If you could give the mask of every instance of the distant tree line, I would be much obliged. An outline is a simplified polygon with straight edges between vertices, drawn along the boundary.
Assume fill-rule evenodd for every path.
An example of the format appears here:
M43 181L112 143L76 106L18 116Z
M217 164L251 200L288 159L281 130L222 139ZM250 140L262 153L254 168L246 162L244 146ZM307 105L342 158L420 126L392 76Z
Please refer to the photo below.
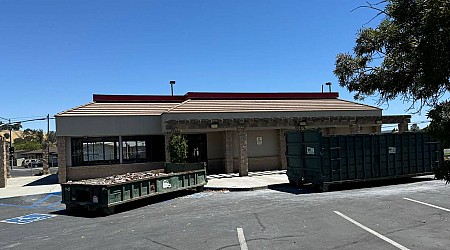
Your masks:
M41 149L43 145L46 141L46 133L44 133L42 129L24 129L22 138L18 138L14 139L13 144L15 150L25 150L29 151L34 150ZM23 127L19 124L13 124L9 125L5 124L0 126L0 130L10 130L16 131ZM56 146L56 131L50 131L48 135L49 139L50 146ZM7 139L11 139L9 133L7 133L2 136Z

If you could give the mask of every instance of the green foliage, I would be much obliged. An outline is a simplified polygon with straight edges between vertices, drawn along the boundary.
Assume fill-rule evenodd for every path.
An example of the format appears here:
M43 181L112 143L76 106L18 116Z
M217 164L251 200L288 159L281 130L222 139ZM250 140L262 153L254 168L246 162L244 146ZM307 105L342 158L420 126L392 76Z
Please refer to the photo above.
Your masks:
M23 138L16 138L13 143L14 143L15 149L20 150L25 150L29 151L43 148L45 143L46 136L43 131L42 129L25 129L23 132ZM50 143L50 145L55 145L56 143L56 134L54 131L50 131L49 137Z
M411 102L411 109L421 110L424 105L432 107L427 116L432 120L429 126L425 130L437 138L441 139L445 147L450 147L450 125L449 121L450 109L449 102L440 100L445 93L450 92L450 0L387 0L376 4L368 3L367 7L378 11L378 15L384 15L383 19L376 28L363 28L358 33L353 53L342 53L337 55L334 73L338 78L340 86L345 87L350 91L355 93L355 99L361 100L368 96L378 95L379 102L387 102L399 97L405 101ZM450 169L448 162L442 168L436 170L436 177L450 181ZM386 4L384 9L380 9L381 4Z
M335 73L341 86L355 93L355 99L361 99L379 93L380 103L399 97L407 101L412 101L412 109L415 103L420 103L419 109L424 105L436 106L443 93L450 90L450 33L450 0L435 0L431 1L423 0L389 0L383 2L387 4L384 10L380 10L379 14L383 14L384 18L376 28L364 28L359 31L353 55L346 53L337 54ZM368 8L377 9L374 5L369 4Z
M429 133L434 137L440 139L442 143L444 148L450 148L450 101L445 101L437 105L436 105L434 109L428 112L427 117L432 120L429 125L426 129L428 133Z
M42 144L38 143L39 142L27 141L19 140L18 142L17 138L14 142L14 146L15 150L23 150L30 151L40 149L42 148Z
M16 123L12 124L3 124L0 126L0 130L20 130L22 127L23 126L19 123Z
M56 132L54 131L49 131L48 138L51 145L55 145L57 140Z
M176 132L171 135L169 144L169 148L170 158L172 163L185 163L187 159L188 149L187 141L185 137L180 133Z
M444 161L443 165L439 168L434 170L435 175L436 179L445 180L447 184L450 182L450 161L446 160L448 161Z

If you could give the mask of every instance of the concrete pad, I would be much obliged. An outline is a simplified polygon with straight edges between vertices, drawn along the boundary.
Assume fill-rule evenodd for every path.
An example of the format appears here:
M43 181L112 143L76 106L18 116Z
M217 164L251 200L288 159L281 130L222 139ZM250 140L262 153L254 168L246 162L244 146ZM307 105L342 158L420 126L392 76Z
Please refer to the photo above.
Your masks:
M267 171L265 172L255 172L248 175L250 176L241 177L232 175L228 176L224 175L220 175L220 177L208 177L208 184L204 186L206 190L219 190L242 191L249 191L263 189L267 189L270 185L288 184L289 182L288 178L284 171L277 171L272 174Z
M208 183L205 187L206 190L219 190L242 191L249 191L262 189L266 189L272 185L285 184L289 183L287 176L284 171L277 171L251 172L250 171L249 176L244 177L240 177L236 174L225 174L208 176ZM44 175L42 176L16 177L7 179L7 188L0 188L0 199L6 198L58 192L61 192L61 187L59 183L58 185L56 180L50 182L44 181L53 175Z
M7 179L7 184L6 188L0 188L0 199L6 198L23 196L30 195L43 194L48 193L61 192L61 185L57 184L33 185L33 183L45 178L47 178L51 175L44 175L42 176L19 177L11 178Z

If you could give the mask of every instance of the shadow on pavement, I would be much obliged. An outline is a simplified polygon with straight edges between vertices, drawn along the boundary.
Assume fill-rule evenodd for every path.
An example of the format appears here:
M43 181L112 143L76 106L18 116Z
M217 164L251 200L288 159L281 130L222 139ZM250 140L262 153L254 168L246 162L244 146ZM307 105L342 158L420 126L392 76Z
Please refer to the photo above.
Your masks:
M268 189L276 191L294 194L298 195L299 194L308 194L316 192L310 186L304 185L306 186L297 187L293 185L289 184L276 184L274 185L270 185L269 184Z
M56 174L52 174L50 175L32 182L24 186L32 186L49 185L58 184L58 175Z
M378 187L396 185L413 183L417 183L421 182L435 180L431 177L421 177L419 178L408 178L390 179L382 180L360 181L349 182L343 183L329 184L328 192L358 189ZM300 185L302 186L297 186L290 184L278 184L276 185L270 185L268 188L272 190L299 195L300 194L320 193L321 191L310 184Z
M339 184L333 184L329 186L329 191L336 191L347 190L356 189L369 188L387 186L397 185L404 184L415 183L434 180L433 178L422 177L420 178L401 178L395 179L377 180L369 181L355 182L351 182Z
M97 209L94 211L89 211L84 208L77 208L70 211L66 210L62 210L51 212L51 214L62 215L76 217L80 217L91 218L98 217L111 216L143 207L148 206L155 204L167 202L171 202L171 200L181 197L193 194L198 192L191 190L182 190L180 191L157 195L150 197L138 200L133 201L118 205L116 205L114 210L114 214L110 215L104 213L101 208Z

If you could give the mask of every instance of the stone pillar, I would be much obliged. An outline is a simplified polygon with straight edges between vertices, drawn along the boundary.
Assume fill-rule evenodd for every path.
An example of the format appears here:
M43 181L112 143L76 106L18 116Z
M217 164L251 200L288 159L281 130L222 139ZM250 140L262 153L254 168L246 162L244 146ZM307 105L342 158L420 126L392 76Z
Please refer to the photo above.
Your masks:
M225 148L225 173L233 173L234 166L233 165L233 131L228 131L228 130L224 132L225 134Z
M42 144L42 148L43 156L42 160L43 164L43 174L45 175L50 174L49 167L49 148L46 146L48 145L46 142Z
M65 183L67 180L66 170L67 166L67 149L66 145L68 138L68 137L61 136L57 136L57 140L58 158L58 179L59 183Z
M170 138L172 134L172 132L166 132L165 134L164 132L165 140L165 160L166 162L170 162L171 161L170 156L169 146L170 144Z
M5 188L7 184L7 172L8 172L7 168L7 164L6 164L9 160L7 157L5 140L1 137L0 138L0 188Z
M398 126L398 131L401 132L407 132L408 130L408 123L406 122L401 122L403 123L399 123Z
M247 139L248 137L247 132L247 128L245 127L238 127L237 132L238 136L239 148L239 176L248 176L248 144Z
M286 130L284 129L279 129L278 131L277 129L278 135L278 143L279 161L280 167L282 170L286 170L287 168L286 148L286 141L285 134Z

